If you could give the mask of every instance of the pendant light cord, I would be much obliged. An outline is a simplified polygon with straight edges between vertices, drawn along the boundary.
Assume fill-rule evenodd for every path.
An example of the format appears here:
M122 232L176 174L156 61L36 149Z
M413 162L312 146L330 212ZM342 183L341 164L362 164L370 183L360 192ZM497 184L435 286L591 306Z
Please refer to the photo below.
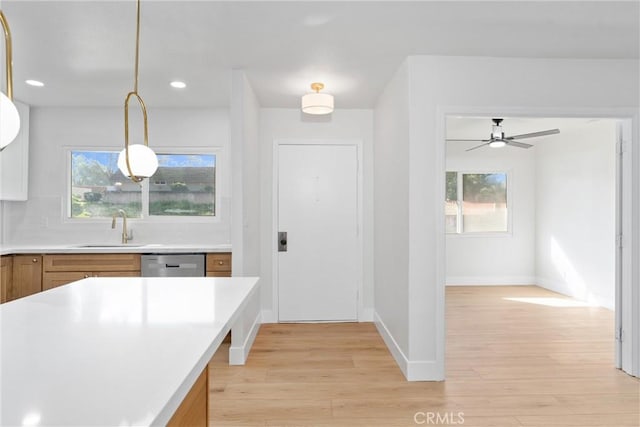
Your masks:
M134 92L136 93L138 92L139 68L139 61L140 27L140 0L137 0L137 8L136 31L136 38L135 59Z
M133 91L128 93L125 101L124 112L125 142L125 162L129 177L133 182L140 183L143 179L143 177L136 176L132 170L129 154L129 103L132 97L138 101L143 117L143 144L148 147L148 120L146 107L144 102L138 93L139 67L139 50L140 28L140 7L141 1L137 0L136 34L135 60L134 75L134 87Z

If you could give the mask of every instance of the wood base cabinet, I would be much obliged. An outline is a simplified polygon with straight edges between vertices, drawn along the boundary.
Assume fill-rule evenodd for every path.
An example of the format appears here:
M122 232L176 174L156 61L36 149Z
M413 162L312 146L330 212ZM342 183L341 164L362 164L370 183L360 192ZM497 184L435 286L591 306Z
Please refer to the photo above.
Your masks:
M113 253L105 254L65 253L67 254L3 255L2 259L0 282L0 303L2 303L67 284L79 280L90 277L139 277L141 274L140 253ZM231 253L206 253L206 277L231 277Z
M12 278L7 293L7 301L9 301L37 293L42 291L42 255L14 255L12 262Z
M177 426L207 426L209 416L208 411L209 403L208 399L209 395L209 384L208 382L209 374L207 365L194 384L166 426L172 427Z

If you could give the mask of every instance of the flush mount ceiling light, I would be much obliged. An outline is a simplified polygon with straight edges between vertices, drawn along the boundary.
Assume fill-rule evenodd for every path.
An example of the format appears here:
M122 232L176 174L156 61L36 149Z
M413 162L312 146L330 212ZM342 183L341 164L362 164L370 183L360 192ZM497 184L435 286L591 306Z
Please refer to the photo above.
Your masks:
M125 119L125 148L120 152L117 163L120 171L134 182L138 183L152 176L158 168L158 162L156 154L148 146L148 123L146 107L141 97L138 93L139 48L140 28L140 0L137 0L136 36L135 59L134 84L134 90L130 92L126 96L124 109ZM129 103L132 98L136 98L142 111L143 123L143 144L129 144Z
M319 92L325 87L323 83L316 82L311 84L311 89L315 91L315 92L305 94L302 98L301 103L302 111L307 114L318 115L331 114L334 109L334 99L333 95Z
M16 138L20 128L20 117L18 113L17 108L13 102L13 87L12 64L12 51L11 34L9 26L5 16L0 9L0 23L3 29L5 44L6 88L6 95L0 91L0 123L3 123L0 127L0 151L2 150Z
M170 82L170 84L171 87L181 89L186 88L186 83L185 83L181 81L174 81Z
M500 139L501 140L494 140L490 142L489 142L488 146L492 148L501 148L505 146L506 146L506 142L504 140Z

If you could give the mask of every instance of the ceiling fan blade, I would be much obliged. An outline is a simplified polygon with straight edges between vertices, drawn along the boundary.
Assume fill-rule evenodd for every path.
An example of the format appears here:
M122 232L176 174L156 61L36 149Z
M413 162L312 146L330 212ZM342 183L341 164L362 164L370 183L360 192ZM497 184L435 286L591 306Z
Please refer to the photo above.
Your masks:
M447 142L488 142L488 140L474 139L446 139Z
M534 145L519 142L510 140L506 141L506 143L507 145L521 148L529 148L533 146Z
M470 151L480 148L489 144L489 142L485 143L484 143L480 145L470 148L464 151Z
M560 133L559 129L552 129L550 130L542 131L524 134L505 137L506 140L521 139L528 138L545 136L549 135L558 134Z

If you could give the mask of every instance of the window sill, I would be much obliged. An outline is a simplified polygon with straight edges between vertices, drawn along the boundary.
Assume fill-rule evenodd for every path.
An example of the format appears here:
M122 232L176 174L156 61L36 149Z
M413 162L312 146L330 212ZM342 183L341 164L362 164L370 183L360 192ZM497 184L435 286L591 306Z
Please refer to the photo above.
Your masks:
M513 233L509 231L505 232L486 232L464 233L446 233L446 237L457 238L513 238Z

